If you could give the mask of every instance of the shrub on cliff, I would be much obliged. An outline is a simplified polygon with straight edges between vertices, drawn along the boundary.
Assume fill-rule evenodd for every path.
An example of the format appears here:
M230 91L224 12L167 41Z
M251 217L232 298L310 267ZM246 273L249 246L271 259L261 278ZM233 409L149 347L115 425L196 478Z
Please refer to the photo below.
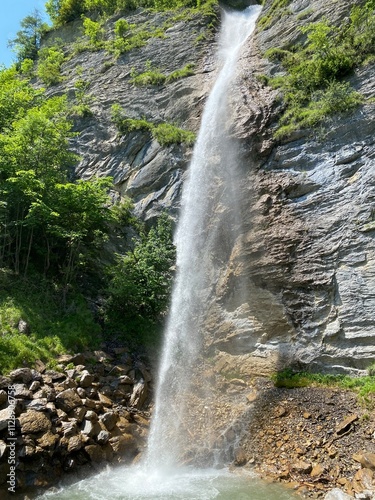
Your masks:
M363 6L356 6L352 8L349 23L337 27L325 20L302 27L301 31L307 35L306 43L302 48L298 46L287 49L270 49L265 55L276 62L281 62L287 73L283 76L278 76L269 80L272 86L282 90L286 106L286 110L280 122L281 126L277 132L276 137L288 136L295 129L313 126L322 121L326 116L339 112L347 111L355 107L363 101L363 97L348 84L343 81L356 67L375 54L375 26L374 1L370 0Z

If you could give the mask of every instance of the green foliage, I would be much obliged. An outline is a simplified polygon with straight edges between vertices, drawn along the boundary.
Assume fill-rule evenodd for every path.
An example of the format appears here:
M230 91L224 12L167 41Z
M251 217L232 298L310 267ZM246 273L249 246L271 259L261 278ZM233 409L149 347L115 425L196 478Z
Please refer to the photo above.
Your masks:
M146 234L141 234L140 238L135 240L134 249L123 256L118 256L117 263L110 270L110 280L108 290L108 298L105 309L107 330L120 335L125 332L127 336L132 336L136 342L138 336L144 337L148 332L153 330L168 305L171 290L173 273L172 268L175 258L175 248L172 242L172 229L171 222L167 216L163 215L158 220L157 225Z
M270 27L272 23L275 19L279 18L287 13L286 7L291 3L291 0L273 0L272 4L265 14L260 17L258 21L258 25L259 29L266 29Z
M117 57L131 50L144 46L150 38L164 38L165 36L164 29L159 27L147 27L147 30L142 27L138 28L133 24L128 25L125 31L122 29L118 29L114 40L109 41L107 44L107 50L112 53Z
M303 387L314 387L318 386L325 387L338 387L341 389L346 389L356 391L366 402L368 397L375 394L375 378L371 372L368 376L358 377L352 377L345 375L339 375L303 372L296 372L290 369L286 369L273 375L272 379L276 387L294 388Z
M95 322L86 302L79 292L71 293L65 308L61 308L61 294L58 287L50 282L46 281L39 275L34 275L26 280L17 278L13 273L0 270L0 374L21 366L31 365L38 359L48 362L52 362L55 356L69 350L75 352L87 348L92 348L99 345L99 327ZM18 323L21 318L29 324L31 332L29 336L19 334L17 328Z
M57 26L62 25L79 18L85 11L84 4L84 0L48 0L45 5L46 10L54 24Z
M351 110L363 102L363 98L351 88L349 84L342 81L353 69L364 61L366 57L375 53L375 18L373 10L369 2L363 7L356 6L351 10L350 23L339 27L332 26L325 20L303 27L301 31L307 35L306 44L302 47L294 47L290 50L282 49L271 49L264 54L275 62L281 62L287 72L285 76L273 77L269 81L274 88L280 88L283 92L286 106L286 110L280 121L281 126L277 132L275 137L280 138L290 135L294 130L306 127L313 127L330 115Z
M161 124L154 126L152 130L153 137L158 141L161 146L167 146L173 144L179 144L184 143L189 145L193 145L196 137L193 132L184 130L173 125L168 123L161 123Z
M188 9L200 11L206 15L212 15L213 6L217 5L217 0L48 0L46 4L46 9L54 24L58 26L79 18L83 14L92 13L107 17L117 12L123 12L136 9L140 7L154 9L160 11L171 10Z
M18 63L20 63L26 59L36 60L40 46L42 37L47 29L47 25L43 21L39 11L35 10L33 14L26 17L21 21L21 30L18 31L16 37L8 42L9 46L13 49L16 54Z
M14 270L16 274L27 275L31 266L41 272L55 276L66 286L75 280L77 269L83 269L94 257L109 230L108 225L113 219L111 211L106 208L108 202L107 191L111 183L108 179L74 183L68 182L68 168L75 162L75 157L68 149L72 125L67 118L68 111L65 97L57 97L35 103L31 106L26 92L24 109L22 100L18 104L19 110L11 108L7 127L0 136L0 199L1 211L0 266L6 266ZM7 92L2 97L7 98Z
M132 119L124 115L123 111L119 105L113 105L111 109L112 115L112 119L120 133L124 135L133 131L147 131L151 132L152 136L158 141L161 146L167 146L173 144L185 143L189 145L193 144L195 140L195 135L193 132L182 129L168 123L154 124L144 119Z
M153 69L149 60L146 64L146 71L137 75L133 68L131 74L131 80L133 84L139 86L156 85L160 85L164 84L167 78L165 74L164 74L159 70L154 67Z
M94 21L87 17L83 16L83 23L84 35L88 37L92 46L95 48L101 48L104 35L104 31L99 22Z
M124 19L120 19L115 22L115 26L114 30L116 38L124 38L128 33L131 28L131 25Z
M62 81L61 71L61 67L65 59L64 54L62 50L56 47L47 47L40 50L37 71L37 76L47 85L54 85Z
M27 77L31 78L34 74L34 61L30 59L26 58L20 64L20 68L19 70L21 74Z
M194 74L193 70L194 66L192 63L188 64L182 68L174 71L167 75L163 73L158 69L152 67L149 61L146 64L146 71L141 73L137 74L134 69L131 72L131 78L132 83L138 86L157 85L162 85L165 83L169 83L177 80L183 78L190 76Z
M14 120L21 118L28 110L39 102L40 102L42 93L30 86L26 80L18 78L16 69L13 68L0 71L0 133L9 128Z
M81 117L88 117L93 115L92 111L90 107L93 100L92 96L88 94L88 90L90 83L84 80L78 80L75 84L75 103L73 107L72 106L72 111L73 115L77 115Z
M194 64L190 63L188 63L182 68L174 71L167 76L166 81L167 83L175 81L179 79L194 75Z

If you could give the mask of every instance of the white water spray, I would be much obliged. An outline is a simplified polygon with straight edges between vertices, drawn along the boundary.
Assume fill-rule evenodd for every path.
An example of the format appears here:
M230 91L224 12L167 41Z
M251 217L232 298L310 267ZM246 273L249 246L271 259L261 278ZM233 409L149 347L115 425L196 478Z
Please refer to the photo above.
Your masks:
M219 61L220 69L215 83L206 105L189 172L189 178L185 184L182 199L182 209L175 240L177 247L177 275L172 297L171 308L166 330L162 359L160 365L153 418L151 426L145 464L150 469L170 468L182 461L194 462L200 448L209 449L213 442L195 443L199 434L192 419L199 420L210 419L208 406L197 407L195 396L196 388L204 392L203 378L199 371L204 339L203 324L210 294L215 283L215 273L218 247L229 248L233 245L230 228L236 225L236 194L233 180L236 176L236 151L229 134L230 116L228 103L230 88L241 46L252 32L261 9L260 6L252 6L242 12L224 12L220 40ZM194 378L194 390L192 384Z

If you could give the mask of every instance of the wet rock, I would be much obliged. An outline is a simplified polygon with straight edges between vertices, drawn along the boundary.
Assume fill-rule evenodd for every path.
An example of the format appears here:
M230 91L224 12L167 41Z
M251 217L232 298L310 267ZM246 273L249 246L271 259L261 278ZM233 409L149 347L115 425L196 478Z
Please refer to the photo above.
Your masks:
M102 461L106 458L105 452L103 450L101 446L97 445L89 445L84 448L85 452L89 455L91 461L94 462L98 463Z
M132 454L136 451L137 447L136 441L134 437L128 434L128 435L117 436L109 439L109 443L110 443L113 449L114 453L121 455L126 454L124 453Z
M246 464L247 460L247 456L245 450L241 448L237 448L234 452L234 465L238 466L242 466Z

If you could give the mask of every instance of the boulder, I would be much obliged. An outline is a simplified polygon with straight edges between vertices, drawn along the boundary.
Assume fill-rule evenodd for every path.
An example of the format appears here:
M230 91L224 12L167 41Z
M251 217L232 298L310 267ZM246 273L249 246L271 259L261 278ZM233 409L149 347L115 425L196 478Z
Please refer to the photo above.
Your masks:
M21 429L21 434L37 434L43 432L49 431L52 425L50 419L43 413L38 411L32 410L27 410L26 412L21 414L18 419Z
M91 374L86 370L83 370L81 374L79 379L79 383L80 387L85 388L87 388L91 386L95 379L95 376Z
M12 407L7 407L6 409L0 410L0 431L1 431L7 428L9 420L14 417L14 411Z
M59 408L68 413L75 408L82 405L82 401L75 389L67 389L56 395L56 407Z
M112 412L107 412L100 416L100 420L104 425L108 431L111 431L115 426L118 419L118 417L116 413Z
M91 461L94 462L98 463L103 461L104 459L105 461L106 456L105 452L102 450L101 446L97 445L89 445L84 448L85 452L89 455Z
M102 430L101 430L96 439L99 445L104 445L108 442L110 437L110 433L108 431Z
M81 432L85 435L91 437L97 437L101 430L102 430L98 422L94 422L85 419L82 423L82 428Z
M0 406L4 405L7 401L8 397L7 392L3 390L0 390Z
M17 384L13 384L13 395L15 398L28 399L32 399L33 397L33 393L29 390L25 384L21 383L15 383Z
M20 319L17 326L18 330L18 331L20 334L29 335L31 330L30 327L30 326L25 320L21 319Z
M81 449L84 443L81 435L80 434L70 437L68 442L67 449L69 453L74 452L75 452Z
M303 460L298 460L292 464L292 469L299 473L304 474L309 474L312 470L312 466L310 463L302 461Z
M361 464L363 468L367 468L373 470L375 470L375 455L374 453L366 452L361 452L361 453L353 455L353 459L360 463Z
M354 497L345 493L345 492L338 488L335 488L330 491L324 496L324 500L352 500L355 498Z
M141 409L147 398L148 394L148 390L147 385L144 381L145 380L141 379L134 385L132 394L130 398L130 406L132 406L138 409Z
M9 375L10 379L14 382L21 382L25 384L26 384L32 381L33 377L33 376L32 372L30 368L18 368L20 369L13 370Z

